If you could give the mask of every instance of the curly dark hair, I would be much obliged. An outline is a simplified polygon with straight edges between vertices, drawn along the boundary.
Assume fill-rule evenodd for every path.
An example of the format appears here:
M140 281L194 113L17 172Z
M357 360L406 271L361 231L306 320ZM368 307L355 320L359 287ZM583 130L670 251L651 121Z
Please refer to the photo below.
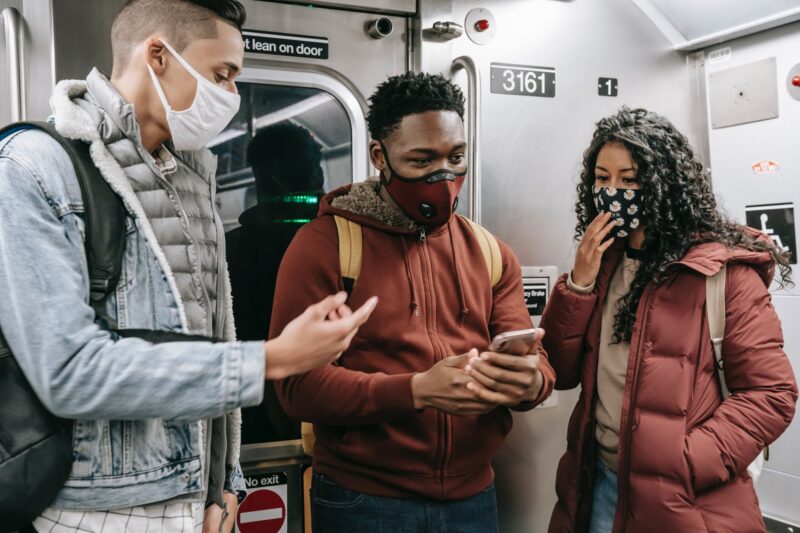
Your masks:
M782 284L791 284L790 254L778 249L769 239L761 238L728 218L718 209L709 178L686 138L668 119L647 110L623 107L615 114L598 121L589 149L584 152L581 179L577 187L578 199L576 203L577 223L575 234L576 240L580 239L591 222L599 214L594 202L592 188L595 182L595 167L599 152L608 143L620 143L626 147L637 166L637 178L641 186L645 204L642 208L641 217L643 227L657 231L646 231L641 264L627 295L620 302L614 326L614 342L630 342L635 321L638 304L646 286L651 283L659 284L664 281L667 265L682 258L693 245L706 242L718 242L730 247L741 247L749 250L769 252L778 266Z
M370 105L367 120L371 136L374 140L383 141L395 131L405 116L430 111L455 111L463 120L465 99L461 90L448 79L440 75L408 72L404 74L391 77L380 85L370 99Z

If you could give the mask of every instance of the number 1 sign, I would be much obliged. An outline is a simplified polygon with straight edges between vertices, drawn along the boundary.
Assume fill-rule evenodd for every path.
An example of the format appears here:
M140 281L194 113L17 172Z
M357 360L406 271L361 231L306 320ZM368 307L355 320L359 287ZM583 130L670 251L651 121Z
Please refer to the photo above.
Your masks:
M598 95L603 96L615 97L618 96L618 78L606 78L602 77L598 79Z
M491 93L544 97L554 97L556 86L556 73L554 68L546 67L534 67L497 63L491 63Z

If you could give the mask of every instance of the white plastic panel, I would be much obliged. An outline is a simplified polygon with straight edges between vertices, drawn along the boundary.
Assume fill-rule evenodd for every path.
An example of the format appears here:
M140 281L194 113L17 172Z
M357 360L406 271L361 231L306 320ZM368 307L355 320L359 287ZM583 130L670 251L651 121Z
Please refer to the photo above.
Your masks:
M766 1L742 0L631 0L643 11L674 45L676 49L691 50L773 28L800 19L800 4L795 0L772 0Z
M708 91L712 128L720 128L777 118L779 114L778 101L778 89L776 71L776 59L772 57L709 74Z
M767 1L737 0L651 0L664 14L683 35L689 41L694 40L755 21L794 10L799 6L797 0L771 0Z

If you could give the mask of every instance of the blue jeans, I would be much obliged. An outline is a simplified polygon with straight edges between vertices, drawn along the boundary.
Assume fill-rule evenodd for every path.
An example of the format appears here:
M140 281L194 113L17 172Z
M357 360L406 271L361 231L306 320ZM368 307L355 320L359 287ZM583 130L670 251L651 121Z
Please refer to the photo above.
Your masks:
M315 474L311 491L313 532L321 533L497 533L498 527L496 497L494 484L475 496L464 500L448 502L417 499L404 500L374 496L346 489L325 476Z
M597 461L595 469L595 480L594 485L591 518L589 533L611 533L612 531L616 512L617 500L617 477L616 473L601 462Z

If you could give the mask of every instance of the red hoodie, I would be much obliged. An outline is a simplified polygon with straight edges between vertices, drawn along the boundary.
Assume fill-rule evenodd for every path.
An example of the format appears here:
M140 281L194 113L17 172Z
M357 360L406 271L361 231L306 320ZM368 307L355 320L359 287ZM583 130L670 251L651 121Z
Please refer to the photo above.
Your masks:
M314 469L349 489L383 497L455 500L474 496L493 482L492 458L513 424L508 409L501 407L483 416L452 417L432 408L417 412L412 401L411 380L416 373L424 372L446 357L465 353L474 347L485 351L494 334L531 327L524 301L520 266L510 249L500 242L504 275L493 290L482 253L469 225L457 216L421 240L419 230L390 226L370 217L335 208L330 203L337 197L349 194L348 186L324 197L319 218L302 228L286 253L279 272L270 335L274 336L309 305L344 288L339 267L338 238L333 214L351 219L363 226L363 268L348 302L355 309L375 294L381 299L377 308L337 364L278 382L275 387L285 411L294 418L315 423ZM550 396L555 376L543 353L541 367L545 384L536 404ZM353 187L371 187L364 183Z

